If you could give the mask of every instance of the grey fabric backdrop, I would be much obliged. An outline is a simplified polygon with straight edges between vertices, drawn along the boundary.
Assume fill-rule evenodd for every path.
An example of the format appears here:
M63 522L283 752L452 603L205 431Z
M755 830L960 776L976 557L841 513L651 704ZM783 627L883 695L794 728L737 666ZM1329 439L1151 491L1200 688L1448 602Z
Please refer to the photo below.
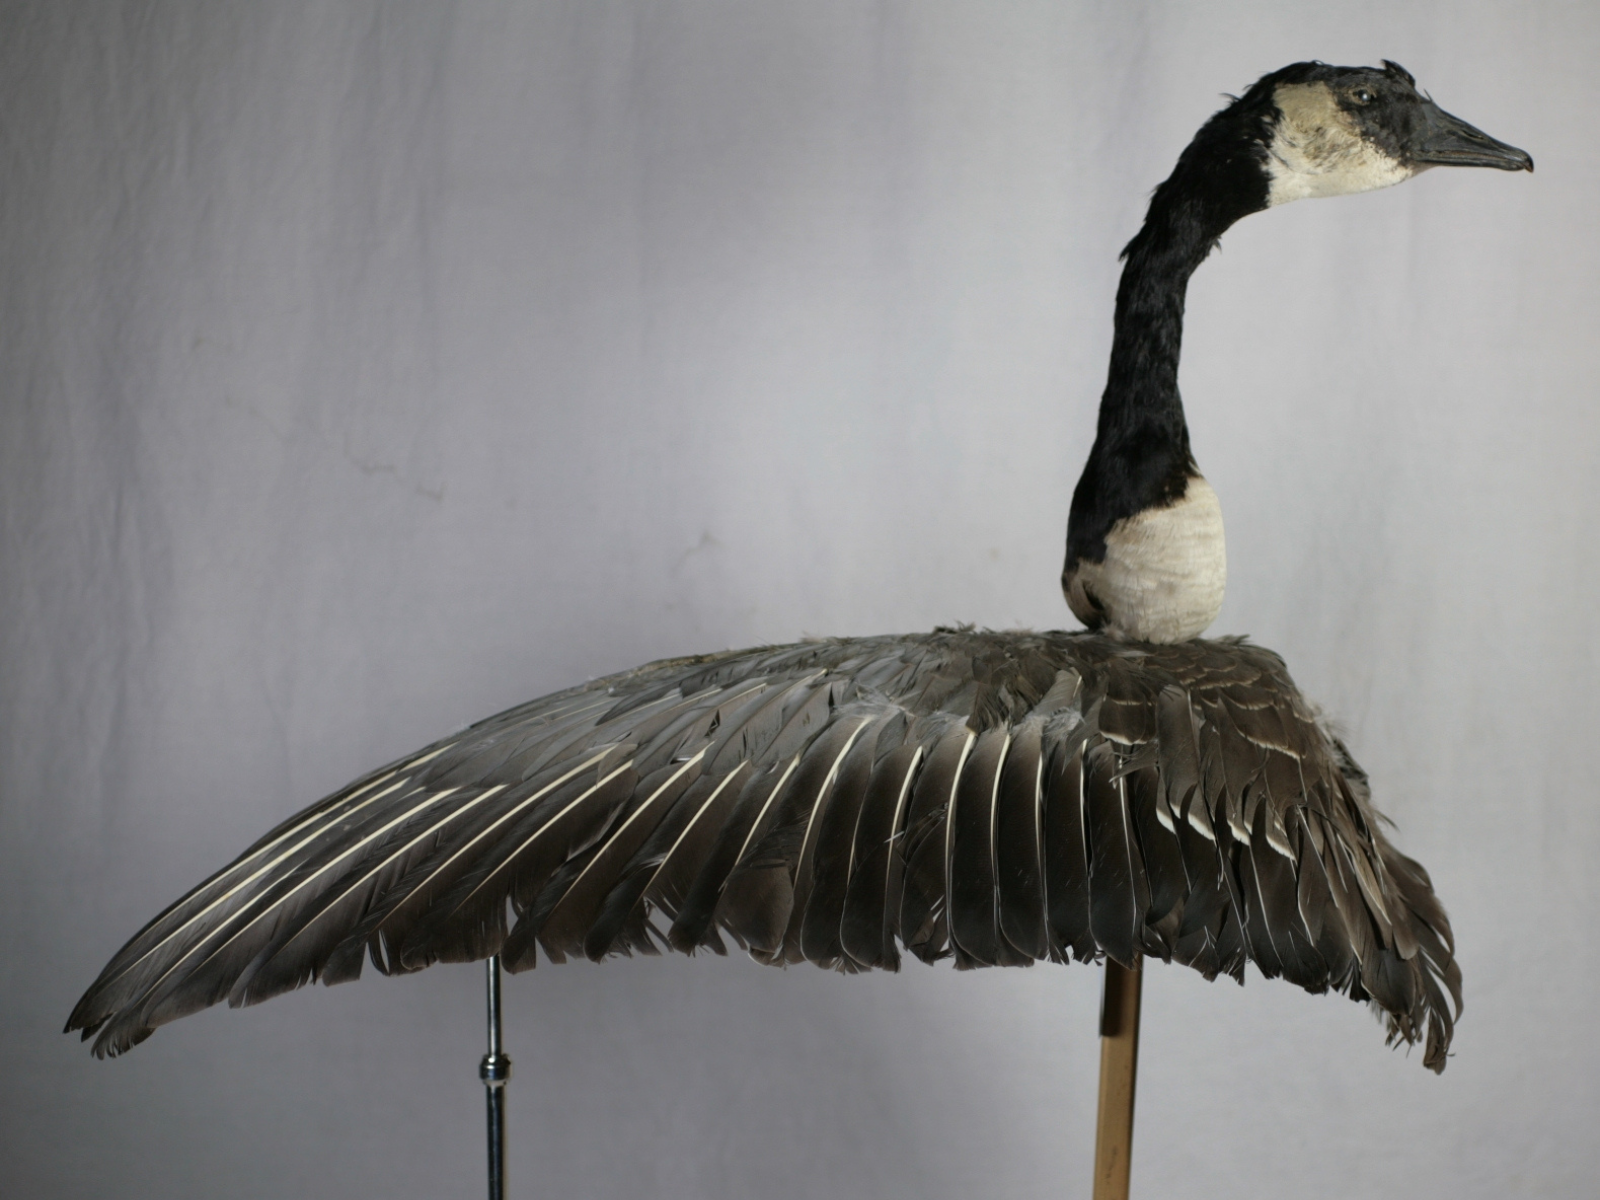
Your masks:
M1468 1008L1444 1077L1389 1049L1363 1007L1253 978L1243 990L1174 968L1149 973L1134 1180L1142 1196L1591 1196L1600 1172L1595 749L1600 419L1596 419L1600 20L1592 6L1325 4L636 3L267 5L8 4L0 14L0 360L3 364L0 800L0 1191L7 1196L477 1196L481 1191L480 970L460 966L203 1013L108 1064L57 1032L78 992L136 927L274 823L365 770L511 703L655 657L820 634L1071 624L1055 585L1068 495L1092 435L1120 248L1181 147L1226 91L1296 58L1403 61L1445 106L1536 155L1537 176L1438 171L1387 193L1299 204L1244 221L1193 283L1183 379L1197 454L1227 511L1232 579L1217 633L1247 632L1284 654L1303 687L1343 721L1406 850L1427 863L1457 925ZM546 1196L1069 1196L1087 1193L1100 974L1083 967L862 978L677 957L538 970L508 983L513 1191Z

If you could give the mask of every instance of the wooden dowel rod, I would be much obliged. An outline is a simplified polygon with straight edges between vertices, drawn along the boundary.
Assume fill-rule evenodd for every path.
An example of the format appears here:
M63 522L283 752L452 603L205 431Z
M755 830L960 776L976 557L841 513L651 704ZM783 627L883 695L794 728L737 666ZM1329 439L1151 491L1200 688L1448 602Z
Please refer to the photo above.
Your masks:
M1106 959L1101 1015L1101 1055L1094 1177L1093 1200L1128 1200L1140 1015L1141 969L1130 970Z

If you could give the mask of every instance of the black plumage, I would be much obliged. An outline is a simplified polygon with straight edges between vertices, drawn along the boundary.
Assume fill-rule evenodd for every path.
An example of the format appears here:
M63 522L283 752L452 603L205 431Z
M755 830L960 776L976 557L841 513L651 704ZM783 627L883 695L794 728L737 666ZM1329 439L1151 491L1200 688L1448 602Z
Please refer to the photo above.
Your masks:
M1378 1004L1394 1038L1424 1043L1427 1066L1442 1068L1461 994L1450 929L1424 872L1383 839L1360 771L1303 702L1276 655L1238 640L1141 647L1090 634L940 631L927 635L823 641L660 663L517 707L370 776L291 819L146 927L114 958L71 1016L100 1054L124 1051L162 1023L221 1000L247 1005L310 981L354 979L365 955L385 974L501 953L513 970L570 957L723 948L727 936L767 963L812 962L846 971L898 967L900 945L925 961L951 956L958 967L1151 956L1241 978L1245 958L1312 991L1340 990Z

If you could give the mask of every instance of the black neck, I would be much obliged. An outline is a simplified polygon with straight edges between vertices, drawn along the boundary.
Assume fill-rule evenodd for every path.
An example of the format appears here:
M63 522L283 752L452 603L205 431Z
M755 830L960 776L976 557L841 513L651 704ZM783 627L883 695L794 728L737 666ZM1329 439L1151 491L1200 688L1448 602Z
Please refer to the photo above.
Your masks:
M1130 443L1147 448L1155 443L1188 453L1188 435L1178 387L1178 376L1186 291L1189 279L1223 231L1182 203L1153 204L1143 228L1127 249L1125 265L1117 293L1113 342L1106 388L1102 396L1097 429L1097 448L1110 452Z
M1105 535L1118 520L1181 498L1194 468L1177 380L1186 289L1190 277L1229 226L1241 217L1267 206L1267 180L1262 169L1262 129L1258 122L1241 123L1232 108L1212 118L1183 153L1173 173L1154 193L1143 227L1124 252L1126 263L1117 293L1114 336L1107 384L1101 400L1096 441L1073 498L1068 543L1068 568L1080 557L1103 560Z

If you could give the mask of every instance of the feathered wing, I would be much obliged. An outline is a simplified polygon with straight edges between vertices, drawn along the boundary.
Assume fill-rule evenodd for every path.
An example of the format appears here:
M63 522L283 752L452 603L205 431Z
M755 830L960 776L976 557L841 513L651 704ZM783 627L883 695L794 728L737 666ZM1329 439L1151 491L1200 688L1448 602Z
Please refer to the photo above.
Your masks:
M99 1054L122 1052L166 1022L220 1001L249 1004L311 982L355 979L367 957L385 974L500 954L512 971L567 957L725 949L725 935L766 963L812 962L846 971L898 967L902 948L927 961L952 956L959 967L1151 956L1242 979L1246 959L1313 992L1336 989L1381 1008L1393 1039L1425 1044L1425 1065L1442 1071L1461 993L1450 928L1425 871L1382 837L1361 770L1307 708L1277 655L1237 640L1148 647L1085 634L940 631L927 635L822 641L657 663L512 709L357 782L286 822L150 923L116 955L70 1017Z

